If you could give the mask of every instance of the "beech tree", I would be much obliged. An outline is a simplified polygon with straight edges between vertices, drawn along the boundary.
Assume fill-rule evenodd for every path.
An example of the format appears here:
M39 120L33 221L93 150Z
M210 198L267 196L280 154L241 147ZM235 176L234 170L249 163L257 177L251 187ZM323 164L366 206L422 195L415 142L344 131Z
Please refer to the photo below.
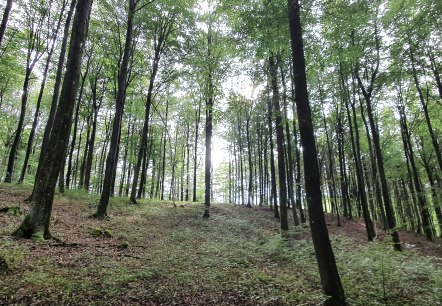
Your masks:
M346 305L344 292L337 269L333 252L329 238L324 216L320 186L320 179L317 156L316 146L308 95L303 40L300 13L300 6L298 0L288 0L288 13L290 28L291 43L295 92L295 99L298 110L298 116L301 141L304 152L304 173L311 232L324 293L329 297L325 304L330 305Z
M73 31L72 31L65 75L63 83L57 112L54 121L54 126L48 141L48 146L42 153L43 155L41 168L42 172L41 176L37 178L31 203L31 208L21 224L13 235L18 237L40 239L47 239L51 238L50 229L49 230L54 194L58 175L63 164L64 155L67 145L71 121L75 104L75 100L80 72L83 51L87 35L92 4L92 0L78 0L75 13Z

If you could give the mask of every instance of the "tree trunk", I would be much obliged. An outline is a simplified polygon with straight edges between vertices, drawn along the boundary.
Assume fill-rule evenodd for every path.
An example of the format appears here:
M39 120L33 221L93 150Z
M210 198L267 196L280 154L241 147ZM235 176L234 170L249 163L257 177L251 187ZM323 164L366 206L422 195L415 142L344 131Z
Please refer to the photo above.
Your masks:
M194 165L193 172L193 192L192 196L193 196L192 200L193 202L197 202L197 195L196 191L197 179L197 166L198 150L199 130L199 126L201 118L201 100L199 100L199 102L197 110L195 110L195 129L194 150L194 161L193 167Z
M381 186L381 188L386 217L389 230L390 230L393 241L395 250L402 251L398 233L396 227L396 223L393 209L389 193L388 188L387 180L385 172L382 152L381 150L380 139L374 118L373 114L371 96L371 92L367 92L359 76L356 75L359 86L362 92L365 99L370 128L373 141L374 150L376 158L377 165Z
M269 97L267 104L268 112L267 117L268 121L269 137L270 147L270 151L271 185L271 196L273 204L274 212L274 217L276 218L280 218L279 210L277 200L276 174L275 159L274 154L273 131L272 116L273 118L273 106L272 102ZM269 84L270 86L270 81Z
M163 139L162 160L161 182L161 200L164 200L165 186L164 181L165 183L165 179L166 173L165 175L166 157L166 147L168 131L167 132L168 126L167 127L168 121L169 100L166 100L166 113L165 120L164 124L165 124L164 128Z
M249 176L248 189L248 194L247 207L251 208L253 203L253 172L252 151L252 147L250 133L250 129L251 113L252 112L248 111L248 116L246 122L246 135L247 139L248 155Z
M301 141L304 149L304 171L306 191L312 236L323 289L325 294L329 297L324 304L327 305L346 305L345 296L338 272L325 221L322 204L319 172L316 148L310 107L308 98L302 30L300 16L300 9L298 0L288 0L288 11L290 27L294 82L295 88L295 98L298 111L297 113L300 126Z
M117 93L116 108L108 154L106 162L106 167L100 201L95 215L94 216L98 218L104 218L107 214L107 209L111 192L115 169L117 161L117 156L119 144L122 119L124 109L127 77L129 63L132 47L132 41L133 21L136 8L136 0L128 0L129 7L127 21L127 26L123 56L118 76L118 88Z
M285 151L284 146L285 141L284 138L284 129L282 121L282 117L279 100L279 94L277 80L277 65L274 56L269 57L270 75L270 81L273 95L272 98L273 108L275 112L276 130L277 141L278 163L279 191L279 197L281 228L284 231L288 230L287 205L287 196L286 175L286 171L284 151Z
M136 198L136 194L138 181L142 160L147 148L148 132L149 127L150 111L151 106L152 102L152 98L154 87L155 78L158 71L160 58L161 55L160 50L162 49L162 45L157 45L155 52L155 56L153 61L153 65L150 77L149 85L146 100L145 111L145 115L142 134L139 147L137 158L137 163L135 164L134 173L130 198L130 202L133 204L137 204Z
M89 191L92 166L93 159L95 146L95 140L96 136L98 115L101 105L104 93L105 87L104 85L100 96L99 98L97 94L97 90L98 76L96 76L93 85L91 89L92 91L92 97L93 101L92 108L93 115L92 124L92 129L89 141L88 149L88 153L86 161L84 180L84 189Z
M64 30L63 38L59 56L58 61L55 81L50 110L47 123L46 121L43 139L41 147L40 155L39 160L39 165L43 164L42 163L42 153L47 146L47 141L50 135L53 125L53 123L57 109L58 100L61 86L64 66L65 58L71 23L72 16L74 12L77 0L72 0L70 6L66 20ZM36 177L38 177L40 172L40 168L37 168Z
M284 72L281 64L280 66L280 70L283 88L283 101L285 124L285 129L287 140L287 172L288 182L289 190L288 188L289 203L292 207L292 213L294 221L295 226L299 226L299 219L297 213L297 206L295 201L294 194L295 189L293 177L294 174L292 150L292 142L289 123L288 117L287 106L288 108L287 95L286 80Z
M15 162L17 157L17 153L21 138L26 112L26 108L27 104L30 76L32 70L29 65L26 70L25 79L23 84L21 102L21 107L19 119L18 126L15 132L14 137L10 151L8 161L6 173L4 181L6 183L11 183L12 181Z
M7 0L3 15L2 21L0 27L0 46L1 46L6 28L7 27L7 23L9 18L10 12L12 8L13 0Z
M431 225L430 217L428 209L425 195L425 191L423 189L416 165L414 156L413 147L411 142L409 129L405 113L405 106L402 100L402 94L401 89L399 93L398 109L400 117L400 122L404 148L405 157L409 160L411 166L413 181L420 210L420 213L423 227L427 240L433 241Z
M367 237L368 241L373 241L376 236L375 230L373 224L370 214L365 188L361 158L361 152L359 138L359 133L354 102L352 103L353 117L353 125L349 108L350 96L347 92L346 99L346 111L349 124L350 133L353 155L355 163L355 167L357 183L357 192L359 197L366 229ZM341 76L341 81L344 90L345 86L344 80Z
M68 135L70 128L74 107L81 67L82 55L86 39L90 13L92 4L92 0L79 0L76 10L73 29L65 75L62 88L61 97L57 112L54 121L54 125L50 136L48 140L48 145L42 153L43 157L41 166L42 174L36 180L33 197L32 197L30 210L17 230L12 234L18 237L41 239L49 239L51 235L49 230L52 207L56 183L58 175L63 164L64 155L68 141Z

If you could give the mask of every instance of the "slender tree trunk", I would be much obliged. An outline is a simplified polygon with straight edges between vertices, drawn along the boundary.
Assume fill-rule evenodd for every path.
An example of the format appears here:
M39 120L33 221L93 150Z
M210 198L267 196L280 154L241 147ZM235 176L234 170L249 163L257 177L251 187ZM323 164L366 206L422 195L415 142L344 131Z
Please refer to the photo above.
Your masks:
M286 78L281 64L280 67L280 72L282 81L283 91L283 101L285 124L285 130L287 138L287 162L288 168L287 166L288 174L287 172L289 190L288 188L289 202L292 207L292 213L294 221L295 226L299 225L299 219L297 213L297 206L295 200L294 193L295 189L293 177L294 174L292 150L292 142L289 123L288 117L288 113L287 108L288 108L287 95L287 91Z
M361 159L361 152L359 138L359 133L356 115L355 104L356 103L352 103L353 117L353 125L349 108L350 96L347 92L346 101L346 109L350 132L352 147L353 154L355 163L355 167L357 183L357 191L362 209L362 212L365 224L368 241L373 241L376 235L373 223L370 215L364 181L362 164ZM343 77L341 81L344 89L344 81Z
M198 150L199 130L199 126L201 118L201 101L200 99L197 110L195 112L196 117L195 120L195 133L194 146L193 175L193 191L192 196L193 196L192 200L193 202L197 202L197 194L196 190L197 186L197 168Z
M247 139L248 155L249 176L248 189L248 194L247 207L251 208L253 203L253 172L252 151L252 147L250 133L250 129L251 113L249 112L246 122L246 135Z
M161 182L161 200L164 200L165 186L164 181L165 183L165 179L166 173L165 174L166 159L166 147L167 139L168 131L167 133L168 125L167 127L168 121L168 120L169 100L166 100L166 116L164 130L163 139L162 160Z
M413 177L413 181L416 192L416 196L418 201L421 218L423 227L427 240L433 241L431 223L425 195L418 172L415 161L414 156L413 147L410 138L410 133L409 131L405 113L405 106L402 100L402 94L400 90L399 95L399 102L398 109L400 116L401 132L402 130L404 148L405 154L410 163Z
M0 46L1 46L6 28L7 27L7 23L9 18L10 12L12 8L13 0L7 0L6 3L4 10L2 21L0 25Z
M430 49L428 52L428 54L430 62L430 67L433 73L436 83L439 95L439 97L442 101L442 84L438 67L437 66L436 61L433 54L432 53Z
M52 130L54 120L57 109L58 100L61 86L67 46L70 31L71 21L75 8L77 0L72 0L70 6L64 27L64 31L62 43L58 60L55 82L52 97L51 106L47 122L45 127L43 139L40 152L43 152L47 145L47 141L49 137ZM42 153L40 153L39 161L39 165L42 164ZM40 172L40 168L37 168L36 178L38 177Z
M92 4L92 0L79 0L76 10L68 57L59 106L54 121L54 125L50 136L48 140L48 145L43 152L43 163L41 167L42 175L36 178L36 182L30 210L19 227L14 233L15 236L26 238L49 239L51 235L49 230L52 207L57 177L63 164L64 154L66 150L75 101L81 67L82 55L86 39L90 13Z
M132 48L132 41L133 21L136 8L136 0L128 0L129 7L128 11L127 26L125 41L124 52L118 76L118 86L116 108L108 154L106 162L106 168L100 200L95 217L104 218L107 214L107 208L112 188L112 185L115 167L116 167L122 119L124 110L127 76L130 56Z
M205 140L206 144L205 163L205 207L204 211L203 218L208 218L210 215L209 211L211 202L211 178L212 156L212 151L211 153L212 145L212 130L213 128L212 123L213 117L212 113L213 107L213 87L212 83L211 76L209 76L209 83L210 91L208 99L206 101L206 135ZM211 39L209 35L209 58L210 56L210 51Z
M330 142L330 137L328 131L327 122L325 117L324 110L322 113L324 126L326 135L326 140L328 156L328 165L326 173L326 177L328 182L328 187L330 195L330 203L332 215L333 218L333 212L335 212L337 217L337 226L342 226L340 220L340 214L337 201L337 195L335 182L336 182L335 178L335 174L334 159L331 141Z
M270 77L270 81L273 95L272 98L273 108L275 112L276 130L277 141L278 163L279 191L279 197L281 224L281 228L283 231L288 230L287 205L287 195L286 176L286 172L284 151L284 142L285 144L281 110L279 102L279 94L277 80L277 65L274 56L269 57Z
M304 171L306 191L312 236L323 289L325 294L329 297L324 304L327 305L344 305L346 304L344 291L339 276L325 221L322 203L319 172L314 134L311 113L308 97L304 52L300 14L300 8L298 0L288 0L288 11L290 27L294 82L295 88L295 98L298 111L297 113L300 126L301 141L304 149Z
M21 102L21 107L18 125L14 135L14 140L13 140L9 155L7 167L6 174L4 181L6 183L11 183L12 181L14 168L17 156L17 153L21 138L26 113L26 109L28 97L29 84L31 71L29 65L26 70L25 79L23 84Z
M92 95L93 103L92 108L93 110L92 129L89 141L88 149L88 153L86 161L85 171L84 184L84 188L89 192L90 184L91 174L93 159L95 148L95 141L97 129L97 123L99 110L101 106L102 101L104 92L104 87L100 97L97 97L97 91L98 75L95 80L92 90Z
M384 167L383 157L381 149L380 140L373 114L371 96L371 92L366 91L359 76L356 76L358 81L359 86L363 93L366 102L368 119L369 119L369 123L373 140L374 151L375 153L378 171L381 184L381 188L386 216L388 227L390 231L393 241L395 250L402 251L398 233L396 227L396 223L393 209L389 193L388 188L387 180Z
M295 196L296 206L299 211L300 215L301 223L305 223L306 219L303 207L302 206L302 194L301 177L302 179L301 172L301 155L299 147L297 123L295 119L297 111L296 110L295 93L293 71L291 63L290 66L291 89L292 105L292 109L294 118L293 119L293 130L295 153L295 161L294 166L296 171L295 175L296 197Z
M238 135L238 152L239 166L239 170L240 186L239 184L241 200L241 205L245 205L245 191L244 186L243 155L243 150L244 152L243 145L243 140L241 122L242 122L241 117L241 113L238 113L237 123Z
M185 200L186 202L189 201L189 197L190 179L190 125L188 122L187 126L186 141L186 159L187 157L186 164L186 181L185 196Z
M139 148L137 158L137 162L134 169L134 173L131 192L130 201L131 203L136 204L136 194L138 181L142 160L147 148L148 132L149 128L150 108L151 108L153 92L154 88L154 84L157 72L158 72L160 57L161 56L160 51L163 45L159 45L155 51L155 56L153 62L153 67L151 72L145 108L145 115L142 134Z
M272 122L273 112L273 106L272 102L269 97L269 99L267 104L268 108L268 116L267 114L268 121L269 137L270 147L270 151L271 185L271 195L273 200L274 216L276 218L280 218L279 210L277 200L277 195L276 176L276 172L274 152L273 133L273 126Z

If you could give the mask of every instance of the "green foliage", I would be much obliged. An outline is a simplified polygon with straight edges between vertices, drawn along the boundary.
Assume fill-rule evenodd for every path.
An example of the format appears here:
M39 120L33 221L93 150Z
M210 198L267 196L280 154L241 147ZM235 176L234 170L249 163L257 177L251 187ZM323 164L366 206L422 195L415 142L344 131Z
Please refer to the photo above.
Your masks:
M0 275L8 273L20 267L25 259L26 255L26 251L22 246L16 245L12 242L7 240L0 240Z
M107 229L103 229L98 227L92 227L88 229L89 234L93 237L98 238L98 237L111 238L113 237L111 230Z

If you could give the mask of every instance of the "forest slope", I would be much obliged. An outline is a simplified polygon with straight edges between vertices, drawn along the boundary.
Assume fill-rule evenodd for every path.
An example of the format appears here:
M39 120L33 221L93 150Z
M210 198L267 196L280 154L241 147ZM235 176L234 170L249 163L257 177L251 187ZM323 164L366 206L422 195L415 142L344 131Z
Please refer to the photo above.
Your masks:
M52 232L59 240L40 242L12 239L9 235L18 225L23 216L12 211L0 213L0 304L68 305L319 305L323 298L308 226L291 227L287 240L281 238L278 222L266 208L251 208L229 205L214 205L210 220L202 219L203 206L189 203L174 208L172 203L143 200L138 206L129 206L126 199L114 198L111 203L109 220L100 221L90 218L97 201L96 196L85 195L76 191L56 198L54 205ZM440 244L427 243L421 236L400 232L406 250L402 253L393 251L388 242L366 243L362 222L344 220L342 228L336 227L335 220L328 219L328 224L339 270L350 305L440 305L442 300L442 249ZM23 210L28 209L23 200L31 192L22 188L0 184L0 208L18 206Z

